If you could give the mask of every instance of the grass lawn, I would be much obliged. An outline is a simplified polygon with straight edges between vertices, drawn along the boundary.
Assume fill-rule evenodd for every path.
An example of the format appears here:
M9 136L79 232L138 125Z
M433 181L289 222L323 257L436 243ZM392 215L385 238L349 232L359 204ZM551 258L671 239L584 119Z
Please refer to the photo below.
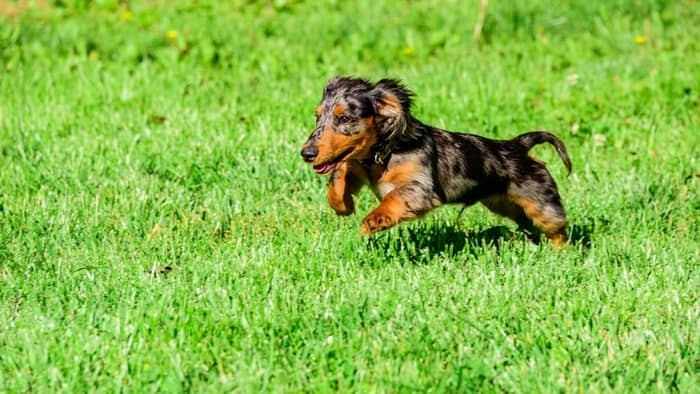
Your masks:
M175 392L278 391L700 392L700 2L688 0L491 1L479 40L473 39L480 1L275 1L65 1L0 3L0 392ZM532 151L554 174L569 216L571 245L563 251L529 243L510 223L475 205L458 217L460 206L450 206L371 238L359 236L360 220L377 202L367 189L359 196L357 215L337 218L326 202L325 183L298 154L314 123L314 112L326 80L338 74L401 78L417 93L415 114L427 124L504 139L535 128L555 131L566 144L575 169L570 177L551 146L540 145Z

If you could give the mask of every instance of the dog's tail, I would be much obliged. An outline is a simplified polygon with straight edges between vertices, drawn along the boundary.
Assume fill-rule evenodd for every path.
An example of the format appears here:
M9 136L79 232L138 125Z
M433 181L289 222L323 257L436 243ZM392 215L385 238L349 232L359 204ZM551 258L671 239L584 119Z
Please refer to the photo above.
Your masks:
M544 131L534 131L532 132L525 133L515 138L515 141L527 150L531 149L533 146L547 142L553 145L556 149L559 155L566 167L569 173L571 173L572 167L571 162L563 142L552 133Z

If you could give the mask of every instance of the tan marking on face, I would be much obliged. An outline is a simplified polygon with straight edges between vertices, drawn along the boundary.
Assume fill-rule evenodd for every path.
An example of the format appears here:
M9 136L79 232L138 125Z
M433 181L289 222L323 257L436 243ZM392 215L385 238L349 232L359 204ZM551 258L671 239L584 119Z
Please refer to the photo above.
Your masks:
M334 116L338 116L344 113L346 110L347 109L345 105L343 104L338 104L334 107L333 112Z
M321 115L323 107L324 106L320 105L316 108L315 113L315 114L317 117Z
M334 161L341 155L346 153L352 149L352 152L344 159L354 158L360 160L367 158L371 148L376 143L376 135L372 118L366 118L361 121L363 125L363 129L359 133L348 136L335 132L332 128L328 127L322 132L318 145L319 154L313 164L318 165Z
M334 161L339 156L354 147L356 142L354 138L336 133L332 129L326 128L322 133L321 137L318 144L318 148L319 152L313 164L318 165Z

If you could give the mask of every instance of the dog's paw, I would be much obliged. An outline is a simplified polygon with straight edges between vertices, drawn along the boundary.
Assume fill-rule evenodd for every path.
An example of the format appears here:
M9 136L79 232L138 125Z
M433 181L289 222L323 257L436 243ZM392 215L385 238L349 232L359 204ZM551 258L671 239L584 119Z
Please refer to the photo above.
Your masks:
M396 220L385 214L380 212L373 212L363 219L360 231L361 235L369 235L373 233L378 232L391 227L396 224Z

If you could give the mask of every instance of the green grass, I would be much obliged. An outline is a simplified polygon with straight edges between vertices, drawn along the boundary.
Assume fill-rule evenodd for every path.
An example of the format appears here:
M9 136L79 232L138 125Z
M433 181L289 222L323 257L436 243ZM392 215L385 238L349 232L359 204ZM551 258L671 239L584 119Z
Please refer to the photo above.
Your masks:
M700 388L700 117L700 3L692 1L659 1L491 2L480 44L471 39L479 1L363 2L315 1L164 3L75 0L50 3L0 21L0 392L302 391L697 392ZM442 207L422 221L407 223L369 240L358 235L360 220L376 203L368 191L362 192L355 217L338 218L325 202L325 179L314 174L297 153L313 125L313 113L326 80L337 74L402 78L417 93L415 113L427 124L504 139L531 129L552 129L565 141L575 168L570 177L550 147L540 146L532 152L550 164L570 217L572 245L561 252L531 244L507 222L475 206L458 218L459 207ZM149 271L171 266L170 273L151 275Z

